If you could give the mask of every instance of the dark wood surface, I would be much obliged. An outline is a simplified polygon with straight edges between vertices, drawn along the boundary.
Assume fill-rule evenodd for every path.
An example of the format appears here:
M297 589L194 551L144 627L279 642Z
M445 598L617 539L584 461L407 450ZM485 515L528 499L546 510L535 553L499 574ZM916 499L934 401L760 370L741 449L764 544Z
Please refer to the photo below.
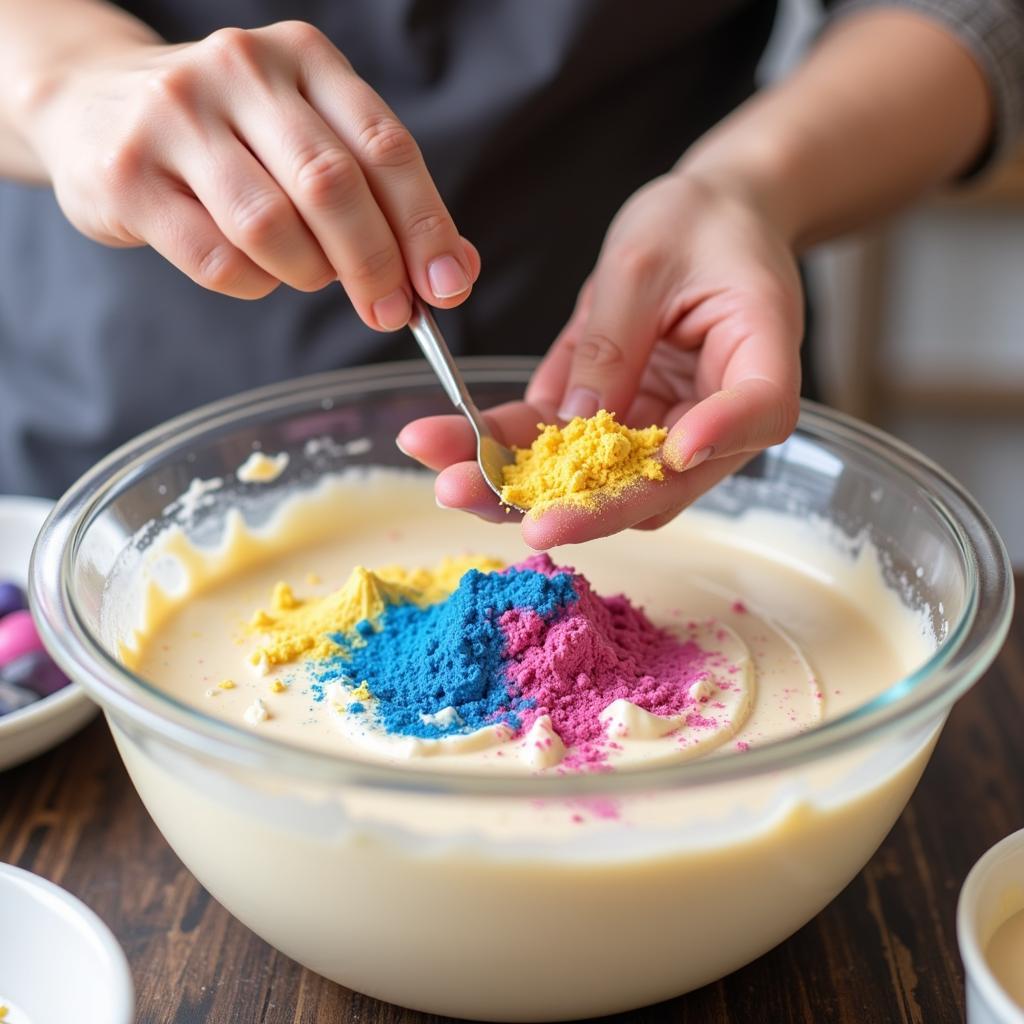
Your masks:
M867 867L825 911L775 950L718 983L675 1000L608 1020L629 1024L743 1024L801 1022L856 1024L944 1024L963 1020L962 970L957 951L954 922L957 893L968 869L988 846L1024 824L1024 612L1019 605L1009 639L993 668L955 708L926 773L908 808ZM0 858L50 878L85 900L107 921L124 946L135 976L139 1024L356 1024L424 1024L438 1019L388 1006L325 981L270 948L229 915L190 876L148 818L121 765L102 719L54 751L0 776Z

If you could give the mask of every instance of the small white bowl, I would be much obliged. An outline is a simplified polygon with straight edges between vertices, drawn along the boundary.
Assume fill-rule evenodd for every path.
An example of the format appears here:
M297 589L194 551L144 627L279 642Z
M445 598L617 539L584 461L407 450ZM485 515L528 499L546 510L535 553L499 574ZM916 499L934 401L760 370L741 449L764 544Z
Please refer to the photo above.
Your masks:
M984 854L968 874L960 894L957 911L957 936L966 975L967 1024L1024 1024L1024 1010L1013 1001L994 976L985 957L985 949L996 929L1017 912L1024 910L1024 828L1003 839Z
M96 707L77 683L73 682L57 692L23 708L0 717L0 771L18 764L56 745L83 726L96 713ZM31 552L37 534L54 503L43 499L27 497L0 496L0 579L9 579L24 587L27 582Z
M110 930L85 904L52 882L17 867L0 863L0 1006L7 1005L10 1013L3 1024L49 1024L59 1022L82 1024L132 1024L134 1017L134 989L126 957Z

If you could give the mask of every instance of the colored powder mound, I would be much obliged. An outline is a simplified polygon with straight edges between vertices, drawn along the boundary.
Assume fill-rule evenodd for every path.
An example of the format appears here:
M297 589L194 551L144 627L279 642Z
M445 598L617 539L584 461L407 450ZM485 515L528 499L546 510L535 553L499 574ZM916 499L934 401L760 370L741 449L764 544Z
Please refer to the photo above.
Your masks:
M546 620L528 608L518 607L503 614L499 622L506 638L505 673L512 698L522 709L519 722L524 731L541 715L550 715L552 727L571 752L562 763L567 767L597 767L607 759L607 741L600 715L614 700L624 699L653 714L663 716L688 715L688 724L699 725L704 721L698 699L690 693L691 686L705 677L714 656L692 641L683 642L655 625L623 595L600 597L582 575L574 575L577 601L558 618ZM544 573L573 571L555 568L547 555L536 555L522 564Z
M445 559L434 569L418 568L409 570L399 566L389 566L373 571L357 566L343 587L323 597L300 600L286 583L276 583L272 598L272 611L257 611L249 623L249 632L261 634L263 639L251 656L252 663L267 668L288 663L302 657L321 659L337 655L341 649L335 637L353 633L361 622L369 622L375 626L387 607L408 603L422 608L441 601L456 589L463 574L472 569L488 572L502 568L505 564L493 558L467 556Z
M355 679L365 680L376 703L377 722L389 732L432 739L454 732L470 732L502 721L518 729L518 710L528 705L524 700L511 707L502 664L506 641L499 619L516 608L527 608L542 621L551 618L576 599L573 577L567 573L535 571L529 568L513 568L503 572L468 571L448 600L424 608L408 603L387 608L377 632L358 626L364 642L322 663L316 672L320 685ZM447 725L423 721L422 715L434 715L446 708L454 708L459 716Z
M390 565L374 570L375 574L383 580L399 584L417 592L419 596L415 603L426 606L443 600L456 590L464 574L472 569L485 573L503 570L507 563L495 557L475 556L446 557L436 567L408 569L400 565Z
M602 409L589 419L575 418L563 428L553 425L538 425L540 433L529 449L515 449L516 463L503 468L502 500L521 508L540 511L560 502L593 507L603 498L614 496L642 480L659 481L663 479L663 468L655 455L667 435L665 428L654 426L643 429L631 429L617 422L614 414Z
M361 646L336 639L348 649L316 666L319 687L361 679L374 699L375 723L391 733L427 738L470 732L501 722L521 735L542 715L550 716L553 729L570 750L562 765L568 768L600 768L607 759L609 744L600 715L614 701L622 698L655 715L684 715L688 726L704 724L692 685L705 677L715 655L656 627L623 596L599 597L573 569L556 567L547 555L536 555L503 572L467 572L450 598L425 608L409 602L386 608L376 631L367 623L360 623ZM454 709L455 715L433 718L446 709Z

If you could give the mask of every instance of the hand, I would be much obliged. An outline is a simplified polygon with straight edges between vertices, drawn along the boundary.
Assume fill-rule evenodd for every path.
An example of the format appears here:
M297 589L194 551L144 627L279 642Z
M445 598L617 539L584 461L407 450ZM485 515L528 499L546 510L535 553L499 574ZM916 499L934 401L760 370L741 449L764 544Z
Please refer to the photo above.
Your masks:
M403 327L410 316L412 288L434 306L451 307L465 300L480 270L475 247L460 237L427 170L415 141L391 110L319 31L302 22L285 22L254 30L221 29L202 41L178 46L138 42L85 59L79 56L51 80L25 132L49 174L64 213L86 236L112 246L150 245L200 285L239 298L260 298L283 283L308 292L339 280L367 326L385 331Z
M626 203L609 229L596 266L580 294L575 311L532 378L523 401L490 411L489 422L503 442L526 447L536 435L536 424L611 409L632 427L660 423L671 428L663 449L666 480L643 485L593 511L564 506L523 520L524 540L538 548L593 539L629 527L659 527L760 450L785 439L796 425L800 379L799 345L802 334L802 293L792 247L766 216L736 188L709 185L678 170L645 186ZM509 521L475 467L471 432L461 418L446 416L414 421L399 434L399 447L439 473L435 490L442 505L467 510L494 521Z

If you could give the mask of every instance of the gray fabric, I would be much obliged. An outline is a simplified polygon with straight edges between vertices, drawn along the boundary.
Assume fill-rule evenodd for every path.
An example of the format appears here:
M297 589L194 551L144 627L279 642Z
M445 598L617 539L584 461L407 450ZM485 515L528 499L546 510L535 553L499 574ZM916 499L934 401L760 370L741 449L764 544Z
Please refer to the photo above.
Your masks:
M198 38L223 25L255 26L298 17L320 26L396 110L416 136L461 231L481 248L484 272L469 303L439 317L457 353L541 353L562 326L614 212L637 187L668 169L691 141L753 92L755 68L774 20L775 0L705 0L687 3L639 3L616 0L144 0L124 4L172 42ZM416 354L408 334L378 335L360 325L338 286L310 296L283 288L253 304L202 291L150 250L112 250L84 239L63 219L51 191L0 184L0 491L56 494L108 450L158 421L223 395L305 373ZM1020 111L1004 70L994 80L1003 110ZM1000 0L972 5L996 11Z
M838 0L833 9L833 19L860 10L881 7L899 7L922 14L950 30L971 52L990 84L995 105L995 132L983 159L970 171L971 178L990 169L1004 155L1013 149L1024 134L1024 0Z
M774 3L757 0L716 0L704 3L639 3L622 0L210 0L136 0L126 5L172 42L201 37L221 25L255 26L297 16L316 24L345 52L358 72L381 92L416 136L458 226L481 250L484 273L466 307L439 317L458 353L541 353L568 315L612 216L632 191L669 168L689 142L751 93L755 67L773 23ZM63 219L49 190L0 185L0 491L56 494L112 447L162 419L226 394L308 372L417 354L409 333L378 335L359 324L339 286L309 296L283 288L253 304L202 291L150 250L112 250L84 239Z

